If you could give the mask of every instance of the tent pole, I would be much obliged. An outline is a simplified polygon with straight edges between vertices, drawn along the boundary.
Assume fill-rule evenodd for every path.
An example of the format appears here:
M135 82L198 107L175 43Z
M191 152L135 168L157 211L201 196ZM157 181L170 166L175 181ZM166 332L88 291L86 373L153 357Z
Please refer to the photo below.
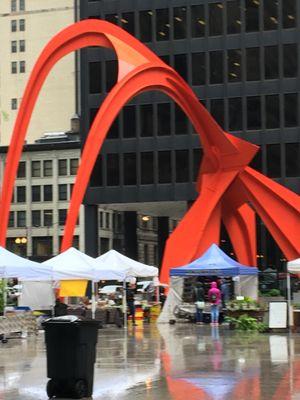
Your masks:
M92 282L92 317L93 321L95 319L96 305L95 288L96 283L93 280Z
M123 305L124 321L124 327L126 331L127 329L127 306L126 289L126 277L123 282Z
M292 324L291 305L291 285L290 274L287 270L287 295L288 313L288 325L289 329L291 328Z

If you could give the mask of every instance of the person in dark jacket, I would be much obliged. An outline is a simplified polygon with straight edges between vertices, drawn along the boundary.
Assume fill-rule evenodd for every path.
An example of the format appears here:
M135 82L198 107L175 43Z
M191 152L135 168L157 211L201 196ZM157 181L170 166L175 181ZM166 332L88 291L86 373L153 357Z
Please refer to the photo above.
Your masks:
M203 310L205 305L204 298L205 293L201 282L198 282L194 288L194 299L196 310L196 323L198 324L202 324L203 322Z
M68 311L68 306L64 303L61 302L59 298L57 298L56 301L54 308L54 313L55 317L64 316L68 314L67 309Z
M136 326L135 319L135 305L134 303L135 299L136 285L133 283L132 282L126 290L126 298L129 315L131 315L133 325Z

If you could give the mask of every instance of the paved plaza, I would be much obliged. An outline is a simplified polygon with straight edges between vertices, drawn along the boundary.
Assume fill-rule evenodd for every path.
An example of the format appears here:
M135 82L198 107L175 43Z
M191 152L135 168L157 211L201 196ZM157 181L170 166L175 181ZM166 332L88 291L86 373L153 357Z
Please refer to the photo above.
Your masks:
M129 329L127 335L123 330L115 328L107 328L99 331L97 358L95 369L94 399L101 400L157 400L161 399L168 400L244 400L293 400L300 399L300 336L284 334L245 334L229 330L225 327L194 326L189 323L175 326L147 326L143 329L139 328ZM46 376L46 355L42 331L38 337L30 337L26 339L15 339L0 345L0 400L33 400L48 399L45 392Z

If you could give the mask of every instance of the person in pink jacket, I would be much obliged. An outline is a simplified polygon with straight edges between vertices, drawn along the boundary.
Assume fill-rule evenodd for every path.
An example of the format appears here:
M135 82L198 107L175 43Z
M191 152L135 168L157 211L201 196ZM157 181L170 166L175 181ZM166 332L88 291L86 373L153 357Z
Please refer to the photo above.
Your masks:
M211 288L208 293L208 297L211 305L211 321L212 325L218 325L219 315L219 306L221 302L221 291L218 289L216 281L211 283Z

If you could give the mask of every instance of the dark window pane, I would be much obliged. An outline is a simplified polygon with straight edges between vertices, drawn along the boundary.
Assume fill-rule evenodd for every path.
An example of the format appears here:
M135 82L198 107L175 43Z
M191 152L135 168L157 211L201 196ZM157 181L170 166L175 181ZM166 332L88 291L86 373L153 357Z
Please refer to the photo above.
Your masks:
M19 64L19 72L21 73L25 73L26 71L26 65L25 61L20 61Z
M52 201L53 196L52 191L52 185L44 185L43 189L44 193L44 201Z
M297 61L298 57L298 48L297 44L287 44L283 46L283 53L284 73L284 77L297 77L298 63Z
M261 101L260 97L256 96L252 96L254 97L248 97L247 100L247 129L251 130L260 129L261 129Z
M58 166L59 172L58 170L59 176L66 176L67 174L67 160L65 159L60 159L58 162Z
M124 156L124 164L123 168L124 174L124 185L136 185L137 181L136 157L136 153L125 153Z
M25 178L26 176L26 161L20 161L18 166L17 177L18 178Z
M143 137L149 137L153 136L153 129L154 131L153 122L153 105L151 104L140 105L140 119L141 129L140 136Z
M98 111L98 108L91 108L90 111L90 119L89 117L90 126L91 126L95 118Z
M63 225L61 226L65 225L65 223L67 215L67 210L65 209L61 209L57 211L59 211L59 225Z
M223 70L224 72L223 63L223 51L214 51L209 53L210 59L210 83L213 84L223 83Z
M68 196L68 191L67 193L68 187L68 185L66 184L59 184L58 187L58 197L60 201L62 201L67 200Z
M246 51L246 69L247 81L251 81L260 80L260 64L259 60L260 60L259 48L247 48Z
M279 100L279 96L277 95L269 95L265 97L266 107L266 128L269 129L279 128L280 126L280 113Z
M281 155L280 144L271 144L266 146L267 152L267 175L272 178L276 178L281 176Z
M296 3L299 0L283 0L282 3L282 18L283 28L291 28L296 27L297 10Z
M17 30L17 20L12 20L11 23L11 30L12 32L16 32Z
M51 256L53 255L53 238L51 237L33 237L32 239L33 251L33 255L42 257Z
M17 201L18 203L22 203L26 202L26 187L24 186L18 186L17 189Z
M15 225L15 213L14 211L10 211L9 216L8 228L9 227L14 227Z
M156 37L157 41L160 41L169 40L169 31L170 27L169 14L169 9L160 9L156 10Z
M105 20L114 24L118 25L119 21L119 19L118 14L114 13L115 14L106 14L105 16Z
M12 53L16 53L17 51L17 41L11 41L11 51Z
M224 99L212 99L210 103L210 111L212 115L218 123L220 126L224 128Z
M146 11L142 11L139 13L140 31L140 40L143 42L151 42L152 40L152 35L153 17L153 13L150 9Z
M100 154L97 159L92 173L90 181L90 185L94 187L98 187L103 185L103 179L102 174L103 176L102 159L102 155ZM70 193L72 193L71 190Z
M201 163L202 159L203 153L202 149L194 149L193 152L193 180L194 182L197 180L199 173Z
M16 74L17 72L17 62L11 62L11 72L12 74Z
M35 186L32 186L32 202L40 202L41 200L41 186L37 185L33 185Z
M53 171L52 170L52 160L46 160L44 161L43 162L43 173L45 177L49 177L52 176Z
M259 0L246 0L245 4L246 8L245 12L246 26L246 32L258 31L259 29Z
M251 167L256 170L260 172L262 172L262 152L260 148L252 160L250 164Z
M189 151L187 150L177 150L175 151L176 165L176 181L177 183L188 182L189 180Z
M162 61L168 65L172 65L170 63L170 56L168 55L163 55L159 56Z
M17 0L11 0L11 12L16 12L17 10Z
M115 139L119 138L119 117L117 117L114 121L109 130L107 138L110 139Z
M162 103L157 105L158 132L157 133L159 136L170 135L171 131L170 121L171 119L171 108L169 103Z
M25 9L25 0L20 0L19 6L19 10L22 11L26 10Z
M91 94L100 93L102 92L101 78L102 70L101 72L102 63L100 62L90 62L89 65L89 91Z
M49 227L53 225L53 211L51 210L45 210L43 211L44 217L44 226Z
M173 23L174 29L174 39L182 39L186 38L187 34L186 32L187 22L187 11L186 7L176 7L173 9L174 19Z
M24 211L17 211L17 227L26 227L26 212Z
M291 127L298 126L298 94L296 93L291 93L289 94L285 94L284 97L284 108L285 124L284 122L285 127Z
M132 35L135 36L135 27L134 12L128 12L122 14L121 23L122 28Z
M185 114L177 104L175 104L175 134L181 135L182 134L188 134L188 120Z
M209 4L209 35L212 36L222 35L223 33L223 4L221 3L211 3L213 4Z
M41 211L39 210L33 210L32 213L32 226L35 227L40 227L41 225Z
M141 155L141 184L153 184L154 182L154 157L152 152L142 152Z
M123 110L123 137L126 138L136 137L136 106L125 106Z
M174 56L174 67L175 69L182 78L187 81L188 80L187 67L187 58L186 54L180 54Z
M20 52L25 52L25 40L20 40L19 43L19 48Z
M268 46L264 48L265 60L264 59L265 72L265 79L277 79L279 76L279 61L278 46Z
M205 16L204 5L194 5L196 6L191 6L191 31L192 37L203 37L205 34L205 27L206 23Z
M227 54L228 74L228 81L231 82L236 82L241 81L241 63L242 65L241 50L239 49L237 50L228 50Z
M193 53L192 56L192 85L204 85L206 81L206 77L205 58L205 54L204 52L202 53Z
M76 175L77 173L79 163L79 159L77 158L73 159L70 159L70 175Z
M241 11L240 0L236 0L232 1L227 1L227 33L230 34L240 33L241 29Z
M19 30L21 31L25 31L25 19L20 19L19 22Z
M263 4L264 10L264 30L272 30L277 29L278 25L278 2L274 0L264 0Z
M110 60L112 61L107 61L105 62L106 72L106 91L109 92L116 83L117 82L118 66L117 61L115 60Z
M243 129L243 113L242 102L242 98L229 98L228 100L229 114L229 130L232 131L239 131Z
M288 143L285 145L286 157L286 176L289 177L300 177L300 143Z
M106 167L107 175L107 185L110 186L118 186L120 182L119 176L120 174L119 159L119 155L117 154L107 154L107 163Z
M159 171L158 169L158 174L159 180L158 178L159 183L171 183L171 152L169 151L159 151L158 154L158 165Z

